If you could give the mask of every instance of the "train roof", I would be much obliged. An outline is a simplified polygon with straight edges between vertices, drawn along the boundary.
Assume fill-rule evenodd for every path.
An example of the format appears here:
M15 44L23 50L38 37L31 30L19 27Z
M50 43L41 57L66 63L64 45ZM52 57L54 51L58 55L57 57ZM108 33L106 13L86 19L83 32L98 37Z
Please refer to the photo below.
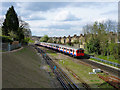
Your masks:
M81 48L77 48L65 45L58 44L50 43L43 42L41 43L46 43L46 44L58 46L63 47L68 47L70 49L83 50L85 49Z

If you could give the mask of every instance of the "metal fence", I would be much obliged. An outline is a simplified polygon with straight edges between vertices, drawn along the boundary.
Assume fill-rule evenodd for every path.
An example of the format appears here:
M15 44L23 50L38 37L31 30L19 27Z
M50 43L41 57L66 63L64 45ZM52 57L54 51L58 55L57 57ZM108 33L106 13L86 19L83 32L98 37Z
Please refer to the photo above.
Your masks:
M105 63L110 64L117 67L120 67L120 64L109 61L98 58L91 56L89 57L95 59L98 61Z
M2 51L10 51L21 47L21 43L13 45L12 45L9 43L2 43Z

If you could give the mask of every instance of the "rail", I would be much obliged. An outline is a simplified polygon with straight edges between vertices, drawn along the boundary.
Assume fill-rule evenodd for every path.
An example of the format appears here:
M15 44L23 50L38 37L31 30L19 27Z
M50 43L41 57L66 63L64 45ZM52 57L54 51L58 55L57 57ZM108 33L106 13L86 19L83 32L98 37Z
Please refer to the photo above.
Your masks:
M45 52L36 46L35 45L35 49L37 49L38 53L41 53L42 58L44 58L45 59L47 63L50 67L56 76L58 80L59 80L61 84L66 90L71 89L76 90L80 90L80 89L69 77L58 65L54 62L53 61ZM56 66L56 69L54 69L54 66Z

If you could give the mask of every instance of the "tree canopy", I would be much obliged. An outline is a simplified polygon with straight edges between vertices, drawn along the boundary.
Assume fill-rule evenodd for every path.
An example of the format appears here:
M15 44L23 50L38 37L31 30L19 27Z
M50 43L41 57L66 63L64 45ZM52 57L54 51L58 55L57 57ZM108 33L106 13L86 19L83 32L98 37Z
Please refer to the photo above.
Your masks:
M7 12L5 16L6 16L6 18L3 23L3 27L1 28L3 28L2 33L3 31L3 35L5 35L9 36L9 34L12 30L14 34L15 33L16 34L18 30L19 26L19 23L18 18L13 6L11 6Z
M41 39L40 37L40 42L47 42L49 39L48 35L44 35Z
M20 41L21 42L25 40L27 38L31 36L31 32L29 28L29 24L19 18L18 17L16 12L15 11L13 6L11 6L8 10L5 16L5 17L2 27L2 35L5 36L9 36L11 39Z

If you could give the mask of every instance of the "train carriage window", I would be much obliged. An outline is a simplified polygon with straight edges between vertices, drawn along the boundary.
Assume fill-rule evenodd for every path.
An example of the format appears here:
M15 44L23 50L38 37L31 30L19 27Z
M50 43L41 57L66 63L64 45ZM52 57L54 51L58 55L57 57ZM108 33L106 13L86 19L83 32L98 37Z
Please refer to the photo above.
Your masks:
M72 52L72 49L69 50Z

